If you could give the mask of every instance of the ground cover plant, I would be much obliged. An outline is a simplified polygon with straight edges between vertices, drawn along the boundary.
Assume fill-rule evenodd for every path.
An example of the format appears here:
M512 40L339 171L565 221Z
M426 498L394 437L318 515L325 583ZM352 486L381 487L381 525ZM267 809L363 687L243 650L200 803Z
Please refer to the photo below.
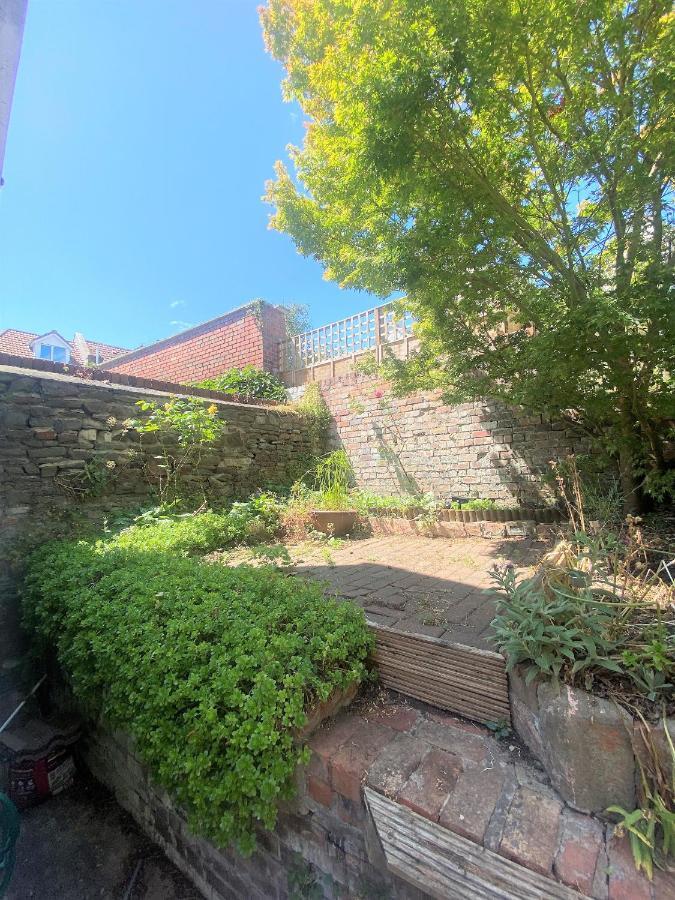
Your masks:
M544 557L538 572L531 578L519 579L511 569L495 569L494 578L499 591L498 614L493 623L496 645L506 655L508 669L518 664L525 666L529 682L540 672L573 685L613 695L631 705L640 707L645 714L657 720L663 708L669 714L675 713L675 623L673 619L673 588L650 569L644 567L640 530L630 523L625 533L591 536L578 532Z
M83 709L108 725L130 733L154 777L187 812L191 827L223 846L235 840L243 853L253 849L257 827L273 828L279 800L291 796L294 767L308 758L295 736L305 722L307 708L363 677L370 640L362 611L354 605L325 598L319 585L285 577L268 568L225 567L174 551L204 550L213 544L223 520L209 512L187 520L134 527L104 540L51 542L33 553L28 562L23 598L25 623L35 636L37 653L53 651Z

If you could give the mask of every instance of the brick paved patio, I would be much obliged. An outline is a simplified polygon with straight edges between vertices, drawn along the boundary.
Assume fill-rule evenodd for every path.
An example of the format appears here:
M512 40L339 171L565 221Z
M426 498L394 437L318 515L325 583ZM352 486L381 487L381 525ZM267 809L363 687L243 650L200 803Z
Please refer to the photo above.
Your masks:
M405 535L389 535L341 542L336 549L321 549L309 544L288 548L297 574L327 582L330 593L353 600L363 606L371 623L487 649L493 649L488 641L490 623L495 613L494 601L485 591L492 586L489 571L497 563L510 563L524 573L541 555L544 545L529 539L429 538Z

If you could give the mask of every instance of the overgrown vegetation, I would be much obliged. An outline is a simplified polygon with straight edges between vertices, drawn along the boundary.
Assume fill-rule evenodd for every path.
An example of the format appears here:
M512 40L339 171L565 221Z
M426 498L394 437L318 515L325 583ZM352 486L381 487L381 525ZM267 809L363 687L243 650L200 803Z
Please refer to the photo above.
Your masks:
M313 382L307 385L302 396L294 405L297 412L303 416L314 456L317 457L325 453L330 427L332 421L330 411L321 393L319 383Z
M91 716L130 733L155 778L189 814L190 827L224 846L234 840L243 852L252 851L257 827L273 828L279 800L291 796L294 767L308 758L295 736L306 720L306 709L363 676L370 640L362 611L350 603L337 603L324 597L319 585L278 575L268 568L225 567L181 554L206 550L232 539L229 523L217 515L207 513L175 521L136 526L106 540L49 543L30 556L23 598L25 621L36 637L36 653L55 653L76 697ZM266 521L266 507L257 513Z
M247 365L242 368L232 368L217 376L200 381L194 386L221 392L228 395L235 395L239 398L247 401L265 399L286 403L288 398L285 386L276 376L252 365Z
M163 552L174 554L202 554L234 545L271 540L279 530L282 501L271 493L259 492L246 501L235 502L224 512L206 511L195 513L180 513L176 511L176 504L151 509L140 515L133 517L130 527L125 527L114 538L116 546L131 550Z
M519 580L510 568L496 569L494 576L501 595L497 605L498 615L492 623L497 647L505 654L509 671L516 665L524 666L528 683L540 674L611 698L623 705L642 722L647 766L642 766L641 807L631 812L614 806L608 810L621 816L617 833L628 832L636 865L651 878L654 865L663 866L675 847L675 780L664 770L654 749L651 728L662 718L671 752L672 745L665 718L675 714L675 631L672 573L653 565L637 522L629 517L626 528L618 533L604 530L592 537L580 531L546 555L536 576Z
M493 623L496 645L506 656L509 670L519 663L527 669L526 681L541 673L590 690L599 690L642 709L652 718L658 718L662 708L675 713L675 628L672 618L672 588L644 564L644 551L640 530L632 522L620 536L605 533L594 537L579 532L546 555L536 576L519 580L512 569L496 569L494 575L500 594L497 616Z
M639 761L640 775L639 791L641 805L637 810L628 811L619 806L610 806L607 811L620 817L614 832L620 836L627 832L636 868L641 871L652 881L654 866L667 870L670 856L675 854L675 746L665 716L663 722L664 736L667 747L665 758L655 747L652 730L642 717L638 735L642 743L644 764Z
M318 508L330 510L343 510L349 508L350 504L349 488L353 475L353 470L346 452L341 449L331 452L320 458L315 466L314 481L317 495L316 504Z
M206 447L215 443L223 435L224 425L218 414L218 406L193 398L172 397L164 403L139 399L136 404L146 416L141 419L129 419L125 425L139 434L142 447L148 451L156 447L157 452L152 454L153 464L145 464L147 478L156 484L161 503L180 497L184 490L182 482L187 472L198 467L201 456Z

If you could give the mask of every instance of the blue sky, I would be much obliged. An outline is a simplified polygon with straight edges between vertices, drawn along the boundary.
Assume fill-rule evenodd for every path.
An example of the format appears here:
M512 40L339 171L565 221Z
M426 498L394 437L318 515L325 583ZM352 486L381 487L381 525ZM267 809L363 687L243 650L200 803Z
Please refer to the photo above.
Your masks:
M55 329L70 337L76 329L90 338L129 347L147 343L259 297L274 303L307 302L315 326L375 304L374 298L324 282L320 265L299 255L290 238L267 229L269 209L260 199L276 159L285 157L287 143L302 143L303 127L300 108L281 102L281 67L265 53L254 0L30 0L12 113L0 200L0 326L42 332Z

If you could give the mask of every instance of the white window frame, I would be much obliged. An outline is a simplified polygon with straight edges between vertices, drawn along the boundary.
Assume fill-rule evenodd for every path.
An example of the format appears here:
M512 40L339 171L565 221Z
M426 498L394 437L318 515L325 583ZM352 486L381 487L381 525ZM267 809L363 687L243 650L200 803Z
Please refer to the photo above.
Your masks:
M61 362L65 364L69 363L71 359L71 348L59 334L55 332L51 332L33 340L30 346L36 359L48 359L46 360ZM54 360L54 349L64 350L65 358L62 360ZM49 355L43 356L42 354L43 348L49 348Z
M69 362L70 358L69 348L64 347L60 344L56 344L47 342L41 342L36 345L36 357L40 359L46 359L52 361L67 363ZM65 358L62 360L54 360L54 350L63 351ZM42 355L43 348L48 348L50 352L48 356Z

